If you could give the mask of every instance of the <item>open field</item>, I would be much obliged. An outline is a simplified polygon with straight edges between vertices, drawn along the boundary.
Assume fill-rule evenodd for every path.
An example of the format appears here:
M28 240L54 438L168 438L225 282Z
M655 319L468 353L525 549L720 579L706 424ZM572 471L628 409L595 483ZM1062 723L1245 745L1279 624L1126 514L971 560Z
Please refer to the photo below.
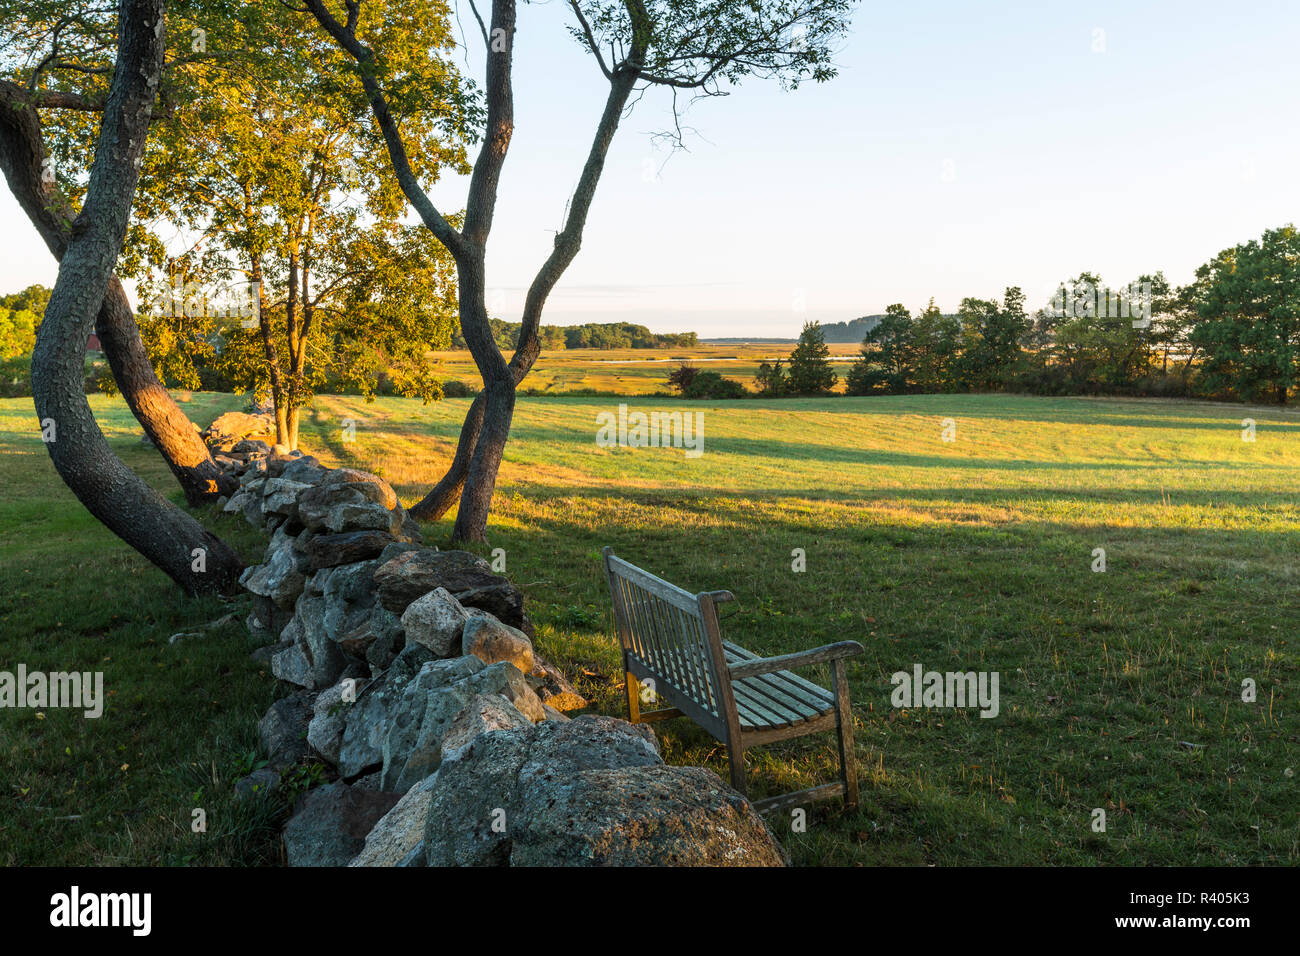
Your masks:
M701 345L690 348L662 349L589 349L544 351L520 388L543 394L561 394L575 392L597 392L647 396L670 391L665 376L683 360L702 367L716 371L754 391L753 379L761 361L786 360L796 343ZM461 380L477 390L479 377L472 358L467 350L451 350L433 353L441 364L440 373L445 378ZM832 344L828 346L839 378L835 391L844 392L844 375L860 351L860 344Z
M796 862L807 864L1017 864L1214 865L1300 862L1300 713L1297 709L1300 416L1286 411L1209 404L997 396L932 396L725 402L629 400L633 408L701 411L705 454L688 460L679 449L597 448L595 418L616 400L559 396L520 399L496 499L491 546L506 548L508 574L528 592L540 650L567 671L600 711L623 715L618 658L598 553L603 545L691 590L730 588L739 600L723 609L724 634L760 653L779 653L842 639L861 640L867 651L850 664L864 802L856 814L826 804L810 813L807 833L793 833L785 816L770 821ZM167 636L227 612L220 602L177 601L165 579L89 517L57 479L37 436L30 400L0 400L0 549L3 667L103 669L110 702L99 721L65 713L0 712L0 863L255 862L275 860L271 806L234 806L228 788L256 757L255 721L275 692L237 623L201 640L168 645ZM330 464L351 464L383 474L410 504L448 460L467 403L321 397L303 423L304 447ZM923 669L998 671L1001 713L891 708L891 673ZM834 743L829 735L750 753L751 791L758 796L831 778ZM93 398L94 409L121 455L175 500L174 484L120 399ZM686 720L656 725L668 762L706 764L726 778L725 752ZM203 516L254 560L260 543L243 519ZM200 424L240 403L236 396L196 394L186 408ZM196 806L209 810L208 836L191 835L187 821ZM444 546L451 518L424 528L429 541ZM1257 441L1242 442L1242 417L1257 420ZM1089 828L1094 807L1107 810L1106 833ZM357 420L356 442L341 442L342 419ZM1258 700L1241 701L1242 678L1257 682ZM791 572L793 548L806 550L807 571ZM942 419L955 419L956 441L941 441ZM1106 573L1090 570L1097 547L1106 549Z

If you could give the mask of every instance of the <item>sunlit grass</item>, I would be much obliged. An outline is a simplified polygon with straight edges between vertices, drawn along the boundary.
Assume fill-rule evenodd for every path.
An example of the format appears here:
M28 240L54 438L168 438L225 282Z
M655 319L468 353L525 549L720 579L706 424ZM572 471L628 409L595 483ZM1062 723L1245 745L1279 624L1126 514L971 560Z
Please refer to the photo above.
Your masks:
M1196 403L977 396L679 403L669 398L622 399L635 408L687 409L703 413L705 455L688 461L680 450L597 447L595 417L619 398L521 397L495 503L490 546L506 549L508 574L527 589L542 651L564 667L599 711L623 715L618 658L598 556L602 545L692 590L730 588L739 600L723 612L726 636L765 654L853 638L867 648L850 666L864 795L859 813L819 807L802 834L781 816L771 822L799 863L1220 864L1300 862L1300 720L1294 711L1300 516L1294 489L1300 457L1300 416L1281 410ZM195 851L186 827L194 767L216 764L208 792L226 790L271 691L237 626L176 654L166 635L225 611L179 600L159 574L93 522L58 481L39 442L28 402L0 402L0 559L9 585L0 612L6 658L66 668L108 657L106 682L143 698L127 710L116 704L99 722L0 713L7 790L1 820L10 860L177 860ZM321 397L303 422L305 447L330 462L381 472L410 504L425 492L449 459L467 403ZM998 670L1002 714L892 709L889 675L918 663L935 670ZM830 736L751 753L755 795L810 785L834 775ZM170 479L121 402L94 398L95 409L120 453L170 495ZM687 721L656 725L668 761L707 764L726 778L726 752ZM187 408L200 423L240 402L234 397L196 394ZM240 519L204 518L254 555L258 539ZM234 862L271 856L231 837L209 860ZM428 539L445 546L452 515L425 528ZM1108 810L1107 833L1089 829L1093 808ZM1241 702L1242 678L1256 681L1258 701ZM153 768L145 775L110 773L121 762ZM805 549L807 572L791 572L792 549ZM1256 442L1242 442L1242 418L1257 421ZM1092 572L1094 548L1106 549L1107 572ZM356 441L343 442L342 420L356 421ZM955 422L956 441L940 438L945 417ZM141 756L109 764L121 745ZM90 822L54 820L77 812Z

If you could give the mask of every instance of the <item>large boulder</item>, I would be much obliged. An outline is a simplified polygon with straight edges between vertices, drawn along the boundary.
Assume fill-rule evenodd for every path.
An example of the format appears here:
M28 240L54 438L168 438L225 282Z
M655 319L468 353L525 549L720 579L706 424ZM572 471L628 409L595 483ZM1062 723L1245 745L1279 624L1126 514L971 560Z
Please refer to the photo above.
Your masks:
M514 840L527 821L521 815L531 789L549 785L553 775L566 780L585 770L661 765L657 744L649 728L606 717L583 717L567 722L548 721L536 725L479 734L468 743L445 752L433 790L424 838L428 866L509 864Z
M375 580L381 603L395 613L401 614L416 599L438 588L443 588L449 592L462 591L483 583L491 583L496 577L485 559L464 551L441 551L430 548L421 548L400 553L381 566L375 573Z
M398 795L339 783L333 783L307 792L299 800L293 815L285 827L283 835L288 866L345 866L364 849L366 838L377 822L395 806L399 799Z
M781 849L749 801L705 768L658 765L584 771L567 780L553 779L546 786L524 787L520 811L521 821L511 842L510 865L516 866L784 866Z
M397 537L404 536L405 513L394 491L383 479L366 472L344 468L329 470L317 484L302 493L298 500L298 518L311 531L341 533L359 531L382 531Z

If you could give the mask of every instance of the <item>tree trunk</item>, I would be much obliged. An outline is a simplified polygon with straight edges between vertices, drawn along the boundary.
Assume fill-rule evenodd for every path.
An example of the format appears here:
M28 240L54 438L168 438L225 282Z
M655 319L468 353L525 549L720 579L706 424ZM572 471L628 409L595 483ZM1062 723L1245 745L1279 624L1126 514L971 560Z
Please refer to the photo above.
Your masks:
M260 257L252 259L250 277L259 293L258 316L259 329L267 362L268 374L274 411L276 432L276 444L288 447L287 405L285 399L278 352L271 327L271 321L262 302L261 284L263 276Z
M39 426L57 472L92 514L191 593L234 590L242 565L236 554L185 512L171 505L116 458L96 423L83 391L84 345L104 301L122 245L139 176L138 170L162 66L164 39L162 0L121 0L118 55L82 210L73 224L32 358L32 384Z
M468 542L486 542L486 527L497 476L511 425L516 396L514 378L491 382L484 390L484 408L481 425L460 498L460 504L453 532L453 540Z
M408 509L409 513L418 520L430 521L440 518L457 502L464 486L483 420L485 400L481 391L471 405L464 420L453 460L447 471L431 491L419 502Z
M111 278L94 326L120 391L151 441L164 457L191 505L197 505L234 492L238 482L218 469L196 430L157 378L140 337L133 310L118 278ZM45 154L38 114L19 86L0 80L0 163L11 191L56 259L61 261L70 238L71 210L57 207L41 178Z
M118 279L114 275L96 319L96 330L115 379L134 414L155 446L160 450L191 505L207 503L222 495L232 496L238 488L238 479L218 468L195 427L179 408L156 376L140 336L128 298Z

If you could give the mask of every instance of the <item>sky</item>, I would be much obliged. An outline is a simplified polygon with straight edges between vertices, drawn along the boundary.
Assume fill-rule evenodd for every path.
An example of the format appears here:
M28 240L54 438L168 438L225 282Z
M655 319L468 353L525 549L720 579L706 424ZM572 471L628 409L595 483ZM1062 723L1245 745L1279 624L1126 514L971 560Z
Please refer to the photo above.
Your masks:
M671 126L670 95L652 89L623 121L611 150L578 257L554 291L543 317L546 324L632 320L658 331L696 331L703 337L794 336L804 320L842 321L883 311L890 302L955 310L963 297L1000 298L1005 286L1021 285L1033 307L1046 302L1059 282L1087 269L1116 287L1157 269L1181 284L1218 251L1300 218L1300 86L1294 60L1300 5L1292 0L1113 2L911 0L862 3L835 57L840 76L787 93L774 81L749 80L728 96L697 101L686 111L687 151L658 148L654 134ZM567 4L553 0L522 6L515 44L515 128L488 250L489 310L517 322L524 291L548 252L586 154L607 88L594 62L566 32ZM0 189L0 293L55 279L55 264L9 195ZM430 191L444 213L463 208L466 181L449 177Z

